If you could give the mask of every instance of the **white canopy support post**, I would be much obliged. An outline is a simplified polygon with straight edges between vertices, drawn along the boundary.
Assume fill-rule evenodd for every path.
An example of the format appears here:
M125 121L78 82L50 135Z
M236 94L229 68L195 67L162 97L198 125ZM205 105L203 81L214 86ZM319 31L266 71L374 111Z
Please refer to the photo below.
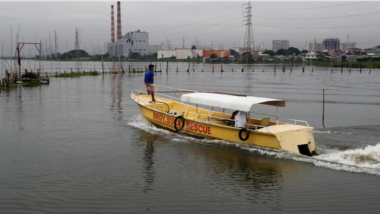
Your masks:
M276 125L278 125L279 121L278 122L279 118L279 110L277 105L276 107Z
M213 107L214 106L211 106L209 111L208 115L207 119L208 117L208 121L209 121L209 117L210 118Z

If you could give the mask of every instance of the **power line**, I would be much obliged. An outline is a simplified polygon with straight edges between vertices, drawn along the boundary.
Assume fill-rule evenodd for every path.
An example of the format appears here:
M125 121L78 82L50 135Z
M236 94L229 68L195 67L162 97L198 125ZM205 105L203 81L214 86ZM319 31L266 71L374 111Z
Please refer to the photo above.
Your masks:
M298 8L290 9L286 9L287 11L292 10L292 11L297 10L309 10L325 8L339 7L343 6L357 4L366 3L369 1L365 1L361 2L356 2L343 4L327 6L314 7L304 8ZM267 8L253 7L256 9L273 10L271 11L275 10L279 10L283 11L284 10L283 8L279 9Z
M180 34L186 33L188 32L192 32L197 30L206 29L204 28L209 28L225 24L225 23L232 22L237 20L241 20L241 18L237 18L239 19L235 19L233 20L227 21L217 24L213 24L212 26L208 26L194 29L186 31L175 33L162 35L151 37L152 38L166 37L175 35Z
M187 39L190 38L202 37L203 36L212 34L221 32L229 30L238 28L242 28L244 26L237 26L239 27L234 27L220 30L207 33L203 34L199 34L199 35L184 37ZM182 38L178 38L180 39L174 39L170 41L175 41L182 40Z
M198 23L203 23L207 21L213 20L221 17L225 17L227 15L243 11L240 9L236 11L235 11L225 14L218 16L215 17L210 19L202 20L198 22L190 23L192 24L183 25L175 27L163 29L155 31L151 31L150 33L152 33L164 31L180 28L187 27L193 25L200 24Z
M364 16L368 15L379 14L380 12L379 10L379 12L375 12L362 14L349 15L343 16L327 17L323 17L307 18L303 17L302 19L298 18L277 18L269 17L255 16L253 17L260 18L268 19L281 20L297 20L301 21L306 20L310 20L327 19L331 19L344 18L351 17Z
M262 25L258 24L254 24L255 26L266 27L276 28L287 29L303 29L307 30L316 29L331 29L352 28L362 27L375 26L380 26L380 24L363 25L350 26L338 27L320 27L322 28L314 27L316 28L310 27L290 27L274 26Z

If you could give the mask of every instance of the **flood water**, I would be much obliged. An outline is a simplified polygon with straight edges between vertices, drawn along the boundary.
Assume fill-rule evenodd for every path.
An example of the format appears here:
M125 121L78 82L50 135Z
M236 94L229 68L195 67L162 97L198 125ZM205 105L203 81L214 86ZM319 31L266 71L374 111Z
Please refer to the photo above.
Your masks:
M21 87L7 91L0 91L0 213L217 213L379 213L380 159L380 70L362 69L343 70L326 68L306 67L304 73L300 66L282 71L282 65L278 64L275 73L273 65L192 64L188 73L188 63L170 63L166 74L166 62L155 76L155 84L186 89L217 91L283 99L287 101L286 107L280 110L280 117L305 120L316 129L314 133L319 156L308 157L215 140L199 139L156 128L142 117L138 108L130 99L131 89L143 89L143 74L103 75L94 77L64 78L51 78L50 84L37 87ZM125 67L146 68L147 63L125 63ZM325 112L323 125L323 89L325 89ZM99 69L100 64L81 65ZM45 68L51 66L49 62L44 64ZM58 65L68 70L70 66Z

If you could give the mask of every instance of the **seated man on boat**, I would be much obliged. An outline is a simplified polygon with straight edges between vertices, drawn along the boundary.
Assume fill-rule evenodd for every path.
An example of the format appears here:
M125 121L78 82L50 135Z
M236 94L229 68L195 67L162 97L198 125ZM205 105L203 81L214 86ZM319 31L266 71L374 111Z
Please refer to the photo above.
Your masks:
M247 121L247 114L244 112L237 110L233 112L231 116L231 119L234 119L234 123L231 125L233 125L238 128L240 128L244 127L244 126Z

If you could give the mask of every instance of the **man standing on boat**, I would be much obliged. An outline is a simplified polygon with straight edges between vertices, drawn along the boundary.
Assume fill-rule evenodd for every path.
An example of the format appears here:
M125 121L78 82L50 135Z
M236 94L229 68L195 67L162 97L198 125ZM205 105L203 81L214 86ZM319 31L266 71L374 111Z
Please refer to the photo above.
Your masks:
M150 64L147 71L145 72L144 83L146 85L147 89L147 93L152 96L152 100L151 102L155 103L154 92L153 84L154 82L154 65Z

